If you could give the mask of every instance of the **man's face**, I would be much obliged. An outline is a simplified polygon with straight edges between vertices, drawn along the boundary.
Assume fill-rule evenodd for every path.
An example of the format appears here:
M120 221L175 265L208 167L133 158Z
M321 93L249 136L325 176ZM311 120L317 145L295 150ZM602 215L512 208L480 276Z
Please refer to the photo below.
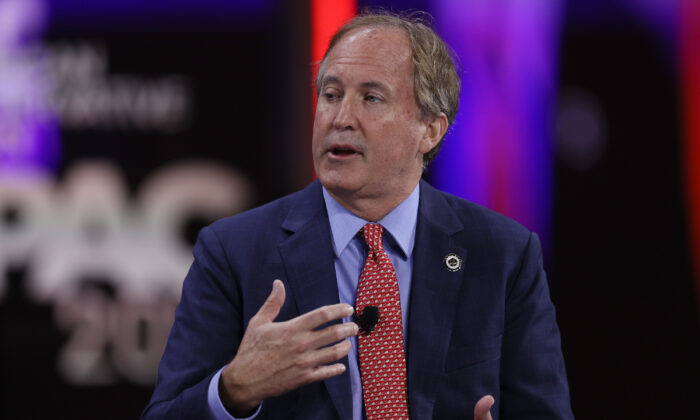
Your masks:
M362 28L349 33L337 43L328 56L326 68L321 84L313 131L313 156L316 172L322 184L338 199L380 199L397 204L414 189L421 176L423 154L429 151L435 142L426 135L426 123L422 121L414 96L414 65L407 35L400 29Z

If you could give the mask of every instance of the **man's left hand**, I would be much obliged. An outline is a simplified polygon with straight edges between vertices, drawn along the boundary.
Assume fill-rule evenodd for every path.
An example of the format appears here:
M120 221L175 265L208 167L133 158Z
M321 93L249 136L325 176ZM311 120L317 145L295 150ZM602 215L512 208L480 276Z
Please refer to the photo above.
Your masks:
M493 405L495 401L491 395L487 395L483 397L476 403L474 411L474 420L492 420L492 417L490 413L490 409Z

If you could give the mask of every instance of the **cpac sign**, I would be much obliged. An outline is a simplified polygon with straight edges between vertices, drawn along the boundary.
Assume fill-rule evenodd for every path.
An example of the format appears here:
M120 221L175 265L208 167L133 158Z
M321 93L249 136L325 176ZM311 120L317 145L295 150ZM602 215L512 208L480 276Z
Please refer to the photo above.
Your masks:
M53 305L55 326L69 336L58 357L58 371L63 379L76 385L114 384L122 378L147 386L155 381L157 364L162 353L173 318L183 279L192 260L190 243L183 232L192 220L209 221L244 210L252 203L248 181L231 169L204 162L181 163L160 169L143 182L134 197L129 196L119 169L106 162L86 162L72 166L59 185L52 175L33 171L0 173L0 306L8 294L6 274L11 267L22 266L27 267L22 289L34 303Z

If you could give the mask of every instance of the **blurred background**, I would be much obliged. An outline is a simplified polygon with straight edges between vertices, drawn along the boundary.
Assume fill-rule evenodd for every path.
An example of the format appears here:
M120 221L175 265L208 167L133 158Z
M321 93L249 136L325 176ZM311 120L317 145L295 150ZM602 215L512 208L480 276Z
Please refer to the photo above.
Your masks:
M439 156L424 176L434 185L512 217L542 236L553 302L557 308L574 412L581 419L698 418L700 389L700 311L698 301L700 258L700 2L693 0L425 0L419 1L303 0L0 0L0 418L136 419L148 401L198 230L207 223L298 190L314 179L310 153L314 62L319 61L333 30L362 7L424 10L434 15L436 29L453 48L462 66L463 88L460 112Z

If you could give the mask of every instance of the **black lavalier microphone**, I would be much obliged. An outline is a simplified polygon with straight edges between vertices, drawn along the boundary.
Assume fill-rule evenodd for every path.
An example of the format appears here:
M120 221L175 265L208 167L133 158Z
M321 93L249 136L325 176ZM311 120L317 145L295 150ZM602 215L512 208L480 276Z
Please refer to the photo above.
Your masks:
M379 310L377 306L365 306L361 314L358 315L356 310L353 316L354 320L367 335L372 332L378 321L379 317Z

